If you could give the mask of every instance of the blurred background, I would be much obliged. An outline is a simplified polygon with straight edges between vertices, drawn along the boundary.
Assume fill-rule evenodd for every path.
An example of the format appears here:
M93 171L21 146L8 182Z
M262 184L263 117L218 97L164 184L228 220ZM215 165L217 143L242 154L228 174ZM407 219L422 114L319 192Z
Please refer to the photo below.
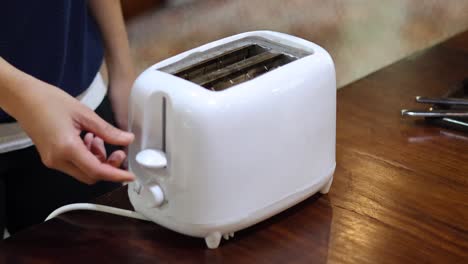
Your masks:
M336 65L338 86L340 87L364 76L402 58L436 44L468 28L468 0L427 0L423 1L409 0L384 0L380 1L370 0L121 0L124 13L127 23L130 42L135 63L138 72L159 61L200 45L225 37L252 30L272 30L295 35L319 44L331 53Z

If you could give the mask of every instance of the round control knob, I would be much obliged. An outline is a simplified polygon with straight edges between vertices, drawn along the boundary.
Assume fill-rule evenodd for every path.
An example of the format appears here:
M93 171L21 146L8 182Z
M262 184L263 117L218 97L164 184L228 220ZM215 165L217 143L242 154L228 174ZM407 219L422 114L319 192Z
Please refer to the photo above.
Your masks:
M143 187L143 191L142 195L144 195L145 202L146 202L149 207L157 207L161 206L165 199L164 194L162 189L159 185L155 184L151 185L148 185Z

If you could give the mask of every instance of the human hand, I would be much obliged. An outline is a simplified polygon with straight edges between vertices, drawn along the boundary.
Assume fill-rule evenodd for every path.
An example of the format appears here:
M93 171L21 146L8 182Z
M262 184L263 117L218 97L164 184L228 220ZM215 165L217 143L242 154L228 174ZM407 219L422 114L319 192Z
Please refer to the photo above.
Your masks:
M133 181L134 175L129 172L118 168L125 157L124 153L120 151L112 153L109 158L98 151L100 145L99 140L92 136L85 136L85 140L81 139L80 135L82 131L90 132L109 144L128 146L133 140L133 134L119 130L103 120L90 109L60 89L37 79L17 69L0 57L0 103L0 107L16 119L25 132L29 135L36 147L44 164L50 168L56 169L66 173L83 182L91 184L101 180L120 182Z
M77 100L56 87L37 80L30 83L34 86L34 93L28 93L18 96L20 107L11 113L17 120L26 133L30 136L36 147L44 164L48 167L62 171L87 184L92 184L102 180L118 182L125 182L134 180L134 175L127 171L118 168L125 158L125 153L120 150L113 153L107 158L104 148L104 141L110 144L125 146L129 145L133 140L133 134L118 129L107 123L91 110ZM80 137L81 131L87 131L94 134L87 133L83 141Z
M121 167L126 157L126 153L122 150L113 151L108 158L104 142L101 138L96 136L92 133L86 133L86 134L83 140L86 147L90 151L103 163L107 163L117 168Z

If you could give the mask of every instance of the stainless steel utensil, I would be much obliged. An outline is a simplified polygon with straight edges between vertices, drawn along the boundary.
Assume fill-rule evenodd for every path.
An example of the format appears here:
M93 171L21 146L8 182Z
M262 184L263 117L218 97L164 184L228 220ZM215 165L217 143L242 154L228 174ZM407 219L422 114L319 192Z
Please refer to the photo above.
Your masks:
M468 98L462 98L446 97L436 98L417 96L415 101L422 104L432 104L433 106L426 110L409 110L405 109L401 110L401 116L418 117L424 117L426 121L432 124L463 131L468 131Z
M450 97L444 98L434 98L419 96L416 97L416 102L421 103L429 104L446 105L461 105L468 106L468 99L462 98L448 98Z
M422 110L408 110L404 109L400 111L403 116L420 117L432 117L436 118L441 117L455 117L468 118L468 111L464 110L444 110L434 109L430 109L426 111Z

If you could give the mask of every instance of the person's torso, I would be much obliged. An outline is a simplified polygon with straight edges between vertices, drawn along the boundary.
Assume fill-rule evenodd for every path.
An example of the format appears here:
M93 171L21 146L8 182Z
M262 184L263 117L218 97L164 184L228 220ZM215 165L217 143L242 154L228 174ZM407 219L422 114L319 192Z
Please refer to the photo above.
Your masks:
M92 82L102 63L103 52L100 34L97 26L88 9L86 0L49 0L45 1L29 0L17 0L13 1L5 1L0 9L0 56L17 68L43 81L59 87L71 95L76 96L83 92ZM0 123L13 120L0 109Z

